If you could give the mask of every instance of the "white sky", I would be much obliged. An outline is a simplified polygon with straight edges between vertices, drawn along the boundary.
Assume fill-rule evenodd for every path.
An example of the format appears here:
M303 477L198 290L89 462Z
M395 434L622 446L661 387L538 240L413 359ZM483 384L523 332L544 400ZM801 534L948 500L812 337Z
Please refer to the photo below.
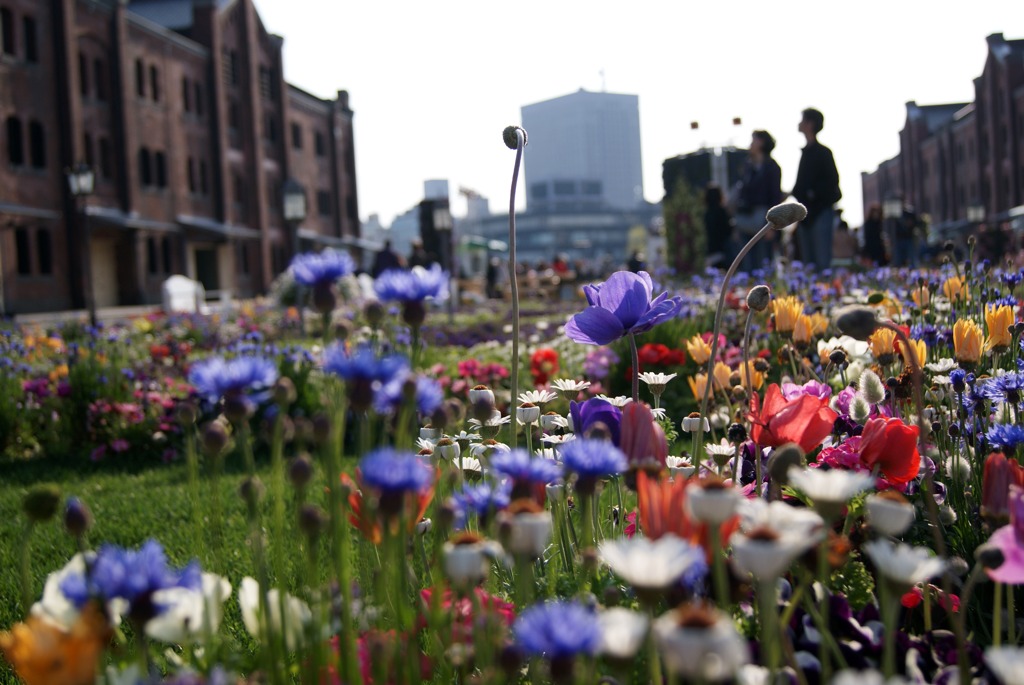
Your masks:
M347 88L354 117L360 216L379 213L384 224L421 200L423 179L449 178L455 214L461 214L465 204L455 191L461 184L490 198L492 211L506 211L513 155L500 141L503 127L520 121L520 106L586 88L601 90L603 69L607 91L639 94L645 199L655 202L662 197L661 161L704 145L745 144L753 128L767 128L778 140L775 156L782 166L784 191L793 184L803 139L795 130L803 107L822 109L827 125L819 139L833 149L839 169L846 217L855 224L862 220L860 174L897 153L907 100L927 104L972 100L974 78L983 71L987 34L1001 32L1009 39L1024 38L1024 4L1021 0L925 1L680 0L660 2L439 0L428 1L254 0L267 29L284 37L285 78L323 98ZM743 117L742 127L731 126L733 116ZM701 122L698 132L688 129L692 119Z

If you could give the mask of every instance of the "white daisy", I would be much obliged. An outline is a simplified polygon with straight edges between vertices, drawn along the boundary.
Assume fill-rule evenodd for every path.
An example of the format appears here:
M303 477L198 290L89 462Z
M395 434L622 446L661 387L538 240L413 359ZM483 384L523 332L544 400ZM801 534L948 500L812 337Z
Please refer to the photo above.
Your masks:
M719 525L733 516L741 500L741 495L736 488L722 485L720 481L709 482L699 481L691 484L687 489L687 504L692 515L699 520L710 525Z
M844 504L856 495L874 486L875 479L870 473L841 470L807 469L792 465L788 472L789 482L793 487L806 495L816 504Z
M532 390L525 392L519 394L518 399L520 403L528 403L539 406L554 400L558 397L557 393L544 389L540 390Z
M567 400L575 400L579 393L590 387L591 383L586 381L581 381L574 379L555 379L549 385L562 394Z
M685 479L690 477L696 469L688 457L676 456L668 456L666 459L666 468L668 468L672 476L680 476Z
M645 537L619 538L602 542L599 547L599 554L603 562L608 565L615 574L637 589L662 590L676 582L690 567L704 559L703 549L692 545L670 534L654 540Z
M685 608L675 611L669 611L656 620L654 630L656 641L667 668L671 673L693 682L717 682L731 680L740 668L749 662L749 650L745 640L736 630L731 618L716 609L708 608L689 609Z
M470 448L471 455L475 457L485 456L493 451L508 452L512 450L508 445L496 441L492 439L488 439L478 443L474 443Z
M146 623L145 632L149 637L172 644L187 644L202 640L205 635L213 635L218 631L223 614L223 605L231 593L231 584L225 579L213 573L201 573L201 589L195 590L178 587L160 590L152 594L153 601L159 606L164 607L158 615Z
M474 472L478 474L482 472L482 465L480 461L473 457L460 457L453 462L465 472Z
M657 408L651 408L652 415L654 419L659 421L664 420L667 415L666 408L662 407Z
M669 374L650 372L645 372L638 375L638 379L648 385L649 388L653 395L660 397L669 382L677 376L677 374Z
M878 539L866 543L863 548L870 558L881 575L906 587L924 582L943 573L947 564L943 559L933 556L928 548L914 547L901 543L895 544L888 540Z
M550 412L540 416L540 424L543 430L548 431L567 428L569 424L568 420L564 417L554 412Z
M736 453L736 449L735 445L731 444L724 438L718 443L710 443L705 445L705 450L710 457L716 457L732 458Z
M620 660L629 660L634 658L641 648L648 633L649 619L645 614L620 607L613 607L600 612L597 617L597 621L601 636L598 653L610 658Z
M416 439L416 450L418 451L427 450L431 452L434 452L435 442L421 437Z
M596 398L604 400L617 407L621 408L633 400L632 398L625 396L610 397L600 393Z
M936 374L947 374L958 366L957 362L950 358L943 358L933 362L925 364L924 368L929 371Z
M468 433L464 430L457 434L446 436L457 442L469 442L476 441L481 439L481 435L476 433Z
M576 438L573 434L555 435L545 434L541 437L541 441L546 445L561 445Z
M1024 685L1024 647L1001 646L988 648L985 652L985 661L990 668L1004 685Z
M532 403L526 402L516 409L517 424L526 426L531 425L539 421L541 413L540 407Z
M508 415L503 415L498 411L496 410L492 413L491 417L484 421L481 421L476 418L470 418L468 422L472 426L480 428L498 428L511 422L511 417Z

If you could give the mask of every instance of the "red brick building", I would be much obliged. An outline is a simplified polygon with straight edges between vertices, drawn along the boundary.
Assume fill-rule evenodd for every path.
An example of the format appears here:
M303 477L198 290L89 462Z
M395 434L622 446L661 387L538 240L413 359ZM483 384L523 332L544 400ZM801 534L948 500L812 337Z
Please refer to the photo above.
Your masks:
M1001 221L1024 217L1024 40L1006 40L1001 33L987 37L988 53L982 74L974 80L975 102L921 106L912 101L906 104L907 117L900 135L900 154L880 165L875 172L861 174L865 214L872 204L899 197L923 214L929 215L934 228L941 232L963 228L978 220Z
M339 91L335 100L323 100L282 81L282 38L267 32L250 0L0 0L0 310L5 314L84 307L86 259L91 266L94 296L98 307L160 302L160 284L171 274L182 273L203 282L208 291L226 291L242 296L261 293L286 266L296 248L360 245L351 111L347 92ZM83 161L95 171L95 192L78 205L69 190L64 170ZM300 226L289 225L283 217L283 190L286 185L304 190L308 212Z

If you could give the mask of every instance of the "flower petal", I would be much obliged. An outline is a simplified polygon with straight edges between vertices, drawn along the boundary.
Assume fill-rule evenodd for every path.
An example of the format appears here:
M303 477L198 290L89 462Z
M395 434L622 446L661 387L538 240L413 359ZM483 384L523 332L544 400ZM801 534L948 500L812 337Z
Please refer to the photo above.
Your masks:
M604 283L600 291L600 306L614 313L625 329L629 329L650 309L651 295L651 286L649 277L645 280L637 274L624 271L613 273Z
M605 345L622 337L625 332L625 328L617 316L607 309L597 306L592 306L575 315L565 326L565 334L575 342L583 344Z
M682 305L682 301L679 297L662 300L653 306L645 313L641 317L631 329L631 332L638 333L644 332L651 329L656 325L675 316L679 311Z

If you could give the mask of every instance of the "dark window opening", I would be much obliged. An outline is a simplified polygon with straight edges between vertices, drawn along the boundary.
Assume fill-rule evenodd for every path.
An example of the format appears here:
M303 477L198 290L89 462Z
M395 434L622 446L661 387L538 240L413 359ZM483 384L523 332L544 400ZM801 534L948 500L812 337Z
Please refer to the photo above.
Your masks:
M315 152L316 156L321 157L326 156L326 148L324 136L320 131L316 131L314 139L315 147Z
M170 237L164 236L161 242L161 252L163 272L164 274L168 274L172 273L172 243Z
M16 255L16 266L18 275L27 276L32 274L31 255L28 231L26 228L17 228L15 231Z
M187 175L189 192L194 194L197 190L196 166L194 158L189 157L187 163Z
M293 122L291 126L292 148L299 150L303 149L302 129L300 124Z
M240 174L234 172L233 177L234 202L240 205L244 203L245 195L244 183Z
M10 56L16 55L15 31L13 14L9 8L3 7L0 10L0 42L2 46L3 53Z
M317 192L317 202L318 212L320 216L329 217L333 214L332 197L330 191L321 190Z
M182 82L182 98L183 108L186 113L191 112L191 93L192 91L190 82L187 77L183 77Z
M95 163L93 143L92 137L89 133L85 133L83 137L84 159L86 164L90 167L94 167Z
M356 204L356 197L350 194L346 199L346 214L349 219L357 225L359 220Z
M107 79L105 61L97 59L93 61L93 66L96 96L97 100L102 101L107 101Z
M200 160L199 165L199 185L201 194L205 196L209 193L208 178L208 172L206 160Z
M202 84L199 82L194 83L195 107L195 112L197 116L203 116L204 112L204 102Z
M78 58L80 85L80 93L83 97L87 97L89 93L89 80L88 59L84 54L80 52Z
M238 268L241 274L249 274L249 251L247 243L240 243L237 250L238 262Z
M33 121L29 123L30 153L32 166L37 169L44 169L46 166L46 155L45 134L44 129L41 123L37 121Z
M534 199L545 199L548 195L548 185L545 183L533 183L530 188L530 197Z
M159 72L157 66L150 66L149 72L152 100L159 103L161 96Z
M553 184L553 191L556 196L565 196L574 195L576 192L576 184L572 181L555 181Z
M40 228L36 232L37 253L39 262L39 271L41 275L52 275L53 269L51 234L49 230Z
M271 68L261 65L259 68L259 85L261 97L268 100L273 100L274 91L273 84L273 71Z
M144 187L148 187L152 185L152 175L151 158L150 151L144 147L139 150L139 172L141 185Z
M137 97L145 97L145 91L146 87L145 78L145 68L142 59L135 59L135 71L136 91Z
M264 137L273 144L277 141L277 130L276 121L272 113L265 113L264 122Z
M101 137L98 141L99 151L99 161L100 175L105 179L111 179L113 174L113 167L109 139L105 137Z
M155 168L155 182L157 187L162 188L167 188L167 179L166 158L164 152L157 152L154 154Z
M237 132L240 127L240 114L238 102L233 100L229 102L228 113L228 124L231 131Z
M25 16L23 19L23 29L25 48L25 58L27 62L36 63L39 61L36 21L33 17Z
M158 260L156 239L153 237L147 237L147 271L150 275L154 275L158 273Z

